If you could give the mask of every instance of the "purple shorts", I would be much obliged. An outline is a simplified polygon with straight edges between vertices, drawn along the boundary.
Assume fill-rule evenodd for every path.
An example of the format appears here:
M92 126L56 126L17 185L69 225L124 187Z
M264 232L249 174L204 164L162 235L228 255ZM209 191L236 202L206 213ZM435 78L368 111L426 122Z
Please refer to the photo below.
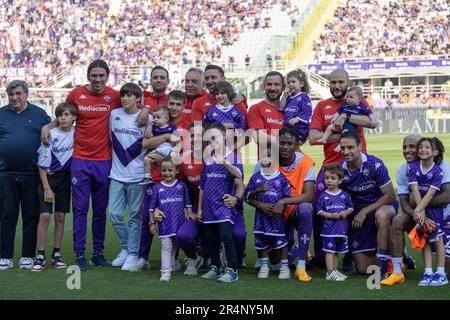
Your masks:
M288 243L285 235L279 236L266 235L261 233L255 233L254 237L255 239L255 249L258 250L270 250L268 251L280 249L286 246L287 246Z
M378 247L377 244L377 228L375 222L375 213L373 212L367 215L366 219L364 221L361 229L356 230L352 228L353 217L358 213L356 212L349 216L349 237L350 249L351 253L359 253L363 252L376 251Z
M346 253L349 251L348 248L348 241L346 237L324 237L323 235L323 248L322 250L327 253Z
M442 208L427 208L425 211L427 217L432 220L436 223L437 227L432 233L428 234L428 241L432 243L438 241L439 237L444 236L445 239L444 228L444 221L443 212ZM444 242L445 244L445 240L444 238Z

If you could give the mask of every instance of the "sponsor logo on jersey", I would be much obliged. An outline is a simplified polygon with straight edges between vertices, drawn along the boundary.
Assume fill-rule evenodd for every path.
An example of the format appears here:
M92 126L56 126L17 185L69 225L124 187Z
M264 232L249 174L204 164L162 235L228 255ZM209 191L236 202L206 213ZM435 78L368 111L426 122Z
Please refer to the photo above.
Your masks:
M265 109L264 113L265 112L266 113L270 113L273 111L270 109Z
M285 123L283 122L285 121L276 119L268 118L267 117L266 122L272 124L282 125Z
M328 105L324 107L325 110L333 108L332 106Z
M78 111L85 111L102 112L107 112L110 110L110 106L106 105L96 106L89 105L87 106L83 105L79 105Z
M211 103L209 102L205 102L204 106L206 107L211 106Z
M79 96L80 101L81 100L84 100L88 98L83 94Z

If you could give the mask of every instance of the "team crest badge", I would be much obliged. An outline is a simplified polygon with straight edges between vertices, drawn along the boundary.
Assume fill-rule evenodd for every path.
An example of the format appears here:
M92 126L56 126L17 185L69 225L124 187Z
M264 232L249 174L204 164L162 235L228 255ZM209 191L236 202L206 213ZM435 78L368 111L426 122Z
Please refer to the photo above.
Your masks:
M427 178L430 179L433 177L433 173L431 172L430 171L427 175Z
M370 172L367 168L363 170L363 172L367 177L370 173Z
M177 190L181 190L182 188L182 186L181 185L177 185L176 188Z
M115 119L116 121L120 121L121 119L118 115Z
M104 101L110 101L111 99L111 97L107 95L107 96L104 97Z
M86 100L87 99L85 95L83 94L79 96L79 99L82 100Z

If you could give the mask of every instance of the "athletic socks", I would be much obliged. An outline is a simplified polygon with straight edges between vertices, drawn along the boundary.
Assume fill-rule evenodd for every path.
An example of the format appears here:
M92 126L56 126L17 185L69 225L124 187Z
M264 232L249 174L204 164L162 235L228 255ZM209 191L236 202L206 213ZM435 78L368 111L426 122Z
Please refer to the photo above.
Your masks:
M305 260L301 260L299 259L297 263L297 269L302 268L300 269L305 269Z
M425 268L425 274L429 275L433 275L433 273L432 268Z
M402 269L402 267L403 257L392 257L393 269L393 273L398 274L403 274Z
M445 267L437 267L437 269L436 273L443 275L447 274L445 272Z

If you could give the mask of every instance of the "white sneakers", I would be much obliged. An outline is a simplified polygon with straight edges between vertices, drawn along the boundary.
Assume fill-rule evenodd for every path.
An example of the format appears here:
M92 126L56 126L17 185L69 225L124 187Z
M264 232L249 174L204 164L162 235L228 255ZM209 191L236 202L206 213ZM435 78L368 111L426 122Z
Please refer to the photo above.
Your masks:
M6 270L13 267L13 259L0 259L0 270Z
M122 249L115 259L112 262L112 266L115 267L122 267L125 262L127 258L128 254L127 250Z
M19 268L22 269L26 269L31 270L33 267L34 263L33 258L29 257L21 257L19 263Z
M258 276L256 276L260 279L266 279L269 277L270 269L268 265L269 264L262 264L260 268L259 269ZM282 280L290 279L290 270L288 266L286 265L281 265L279 272L278 278Z
M268 264L262 264L259 269L258 276L258 278L263 279L264 279L268 278L270 270Z
M204 259L199 255L198 254L196 259L188 259L186 270L185 269L184 275L197 275L198 273L198 268L200 268L202 266Z
M137 264L139 260L137 255L128 255L125 261L122 266L121 270L126 271L131 271L136 269L137 265Z
M170 281L171 279L171 272L165 271L167 272L164 272L161 274L160 281Z
M326 274L326 280L333 281L343 281L348 277L336 270L334 270Z
M282 265L279 272L278 279L285 280L290 279L290 270L288 266L289 265Z

